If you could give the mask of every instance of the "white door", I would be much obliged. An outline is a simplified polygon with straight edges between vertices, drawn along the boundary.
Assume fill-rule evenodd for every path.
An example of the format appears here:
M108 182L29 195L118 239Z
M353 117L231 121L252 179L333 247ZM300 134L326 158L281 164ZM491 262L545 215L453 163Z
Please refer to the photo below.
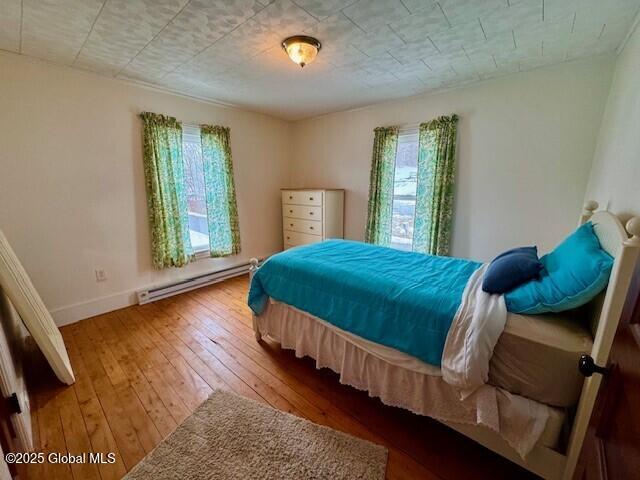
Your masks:
M5 398L11 398L14 394L18 403L20 412L12 415L11 420L19 443L19 447L25 451L32 451L33 445L29 398L24 377L22 360L23 356L25 338L27 334L19 316L6 295L0 290L0 394Z
M57 376L63 383L70 385L74 383L75 379L72 368L63 339L49 312L43 302L4 234L0 231L0 286L15 308L23 322Z
M3 453L1 446L0 449L0 456L1 454L0 461L0 480L12 480L12 477L7 464L5 460L4 459L4 451Z

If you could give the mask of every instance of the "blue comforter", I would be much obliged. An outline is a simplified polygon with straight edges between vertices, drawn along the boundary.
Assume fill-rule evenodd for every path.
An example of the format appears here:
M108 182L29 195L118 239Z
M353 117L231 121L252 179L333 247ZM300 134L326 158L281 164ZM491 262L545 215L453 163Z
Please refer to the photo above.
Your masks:
M340 328L364 338L402 351L433 365L439 366L447 334L460 302L468 279L481 264L469 260L412 253L351 241L331 240L294 248L271 257L257 270L250 287L248 304L257 316L265 309L269 296L320 318Z

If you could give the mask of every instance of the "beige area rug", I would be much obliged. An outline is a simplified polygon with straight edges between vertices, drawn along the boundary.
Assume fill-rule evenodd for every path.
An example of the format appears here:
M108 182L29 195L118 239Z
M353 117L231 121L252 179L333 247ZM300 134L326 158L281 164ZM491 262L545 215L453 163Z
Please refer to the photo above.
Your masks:
M125 478L130 480L205 479L363 479L371 480L384 478L387 460L387 449L383 447L308 421L225 391L217 390L204 403L153 451L142 460Z

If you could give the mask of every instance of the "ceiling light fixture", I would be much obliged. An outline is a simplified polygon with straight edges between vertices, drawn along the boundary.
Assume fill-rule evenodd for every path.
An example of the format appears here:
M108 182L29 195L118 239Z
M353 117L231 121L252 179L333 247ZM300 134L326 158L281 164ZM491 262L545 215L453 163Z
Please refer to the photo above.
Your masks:
M282 46L291 60L302 67L314 61L321 47L320 41L312 37L306 36L291 36L282 41Z

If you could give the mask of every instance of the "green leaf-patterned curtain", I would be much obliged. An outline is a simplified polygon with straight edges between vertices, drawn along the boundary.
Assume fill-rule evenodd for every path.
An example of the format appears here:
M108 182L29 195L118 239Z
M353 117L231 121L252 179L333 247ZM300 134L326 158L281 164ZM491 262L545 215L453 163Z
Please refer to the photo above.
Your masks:
M205 182L210 251L211 257L219 257L240 253L240 236L230 143L230 129L225 127L201 125L201 139Z
M146 184L148 211L152 245L152 260L155 268L160 269L172 266L180 267L192 260L193 254L189 235L187 205L184 176L184 169L182 153L182 126L175 118L143 111L140 116L143 123L143 159Z
M459 118L455 115L448 117L440 117L432 121L420 125L419 136L418 172L413 243L413 250L419 252L435 255L448 255L449 249L453 209L457 122Z
M398 140L399 127L379 127L374 130L374 139L372 161L370 176L370 183L367 221L365 235L365 242L386 246L390 245L391 239L391 227L393 200L395 160Z

